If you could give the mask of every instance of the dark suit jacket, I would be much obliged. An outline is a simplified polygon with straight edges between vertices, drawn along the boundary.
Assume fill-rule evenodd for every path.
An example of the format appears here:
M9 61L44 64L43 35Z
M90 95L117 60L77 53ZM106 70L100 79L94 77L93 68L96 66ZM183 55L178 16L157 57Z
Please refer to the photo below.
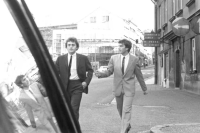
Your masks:
M77 59L77 73L79 78L81 82L85 82L89 85L90 82L92 78L93 74L93 70L91 64L86 56L76 53ZM59 56L56 61L56 67L59 74L62 82L64 86L66 92L67 88L69 76L68 69L68 54L64 54L66 55ZM84 88L84 93L88 93L88 85L85 89ZM87 75L86 73L87 71Z

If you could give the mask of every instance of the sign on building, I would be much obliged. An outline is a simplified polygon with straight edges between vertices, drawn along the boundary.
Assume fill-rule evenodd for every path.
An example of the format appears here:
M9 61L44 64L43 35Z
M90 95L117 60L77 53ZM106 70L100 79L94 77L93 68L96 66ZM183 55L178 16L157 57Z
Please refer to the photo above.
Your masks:
M187 34L189 32L190 28L190 26L188 20L182 17L179 17L175 19L172 23L172 31L173 31L175 35L179 36L183 36Z
M146 47L159 47L160 45L160 35L161 34L152 32L150 33L144 33L144 37L143 46Z

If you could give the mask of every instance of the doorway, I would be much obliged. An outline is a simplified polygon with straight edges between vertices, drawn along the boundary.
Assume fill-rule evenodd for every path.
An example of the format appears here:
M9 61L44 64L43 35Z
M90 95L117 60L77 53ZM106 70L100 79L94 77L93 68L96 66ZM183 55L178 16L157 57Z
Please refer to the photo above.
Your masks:
M181 75L181 69L180 65L181 67L180 62L181 62L180 59L180 50L177 50L175 56L176 54L176 58L174 59L176 59L175 63L176 65L175 70L176 68L175 75L175 87L180 87Z

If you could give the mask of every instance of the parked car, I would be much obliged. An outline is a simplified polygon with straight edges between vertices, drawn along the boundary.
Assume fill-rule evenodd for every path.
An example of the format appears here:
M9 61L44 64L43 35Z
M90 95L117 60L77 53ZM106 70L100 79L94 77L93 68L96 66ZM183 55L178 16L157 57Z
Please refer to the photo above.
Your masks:
M107 70L108 66L99 66L101 67L97 70L100 72L103 72Z

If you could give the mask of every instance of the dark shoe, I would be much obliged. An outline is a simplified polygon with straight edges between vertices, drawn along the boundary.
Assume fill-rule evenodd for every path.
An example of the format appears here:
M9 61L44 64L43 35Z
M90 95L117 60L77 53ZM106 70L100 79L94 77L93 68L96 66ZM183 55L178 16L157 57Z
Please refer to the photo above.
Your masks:
M18 118L18 119L24 127L29 127L25 121L21 118Z
M130 123L125 132L126 133L128 133L131 128L131 127Z

